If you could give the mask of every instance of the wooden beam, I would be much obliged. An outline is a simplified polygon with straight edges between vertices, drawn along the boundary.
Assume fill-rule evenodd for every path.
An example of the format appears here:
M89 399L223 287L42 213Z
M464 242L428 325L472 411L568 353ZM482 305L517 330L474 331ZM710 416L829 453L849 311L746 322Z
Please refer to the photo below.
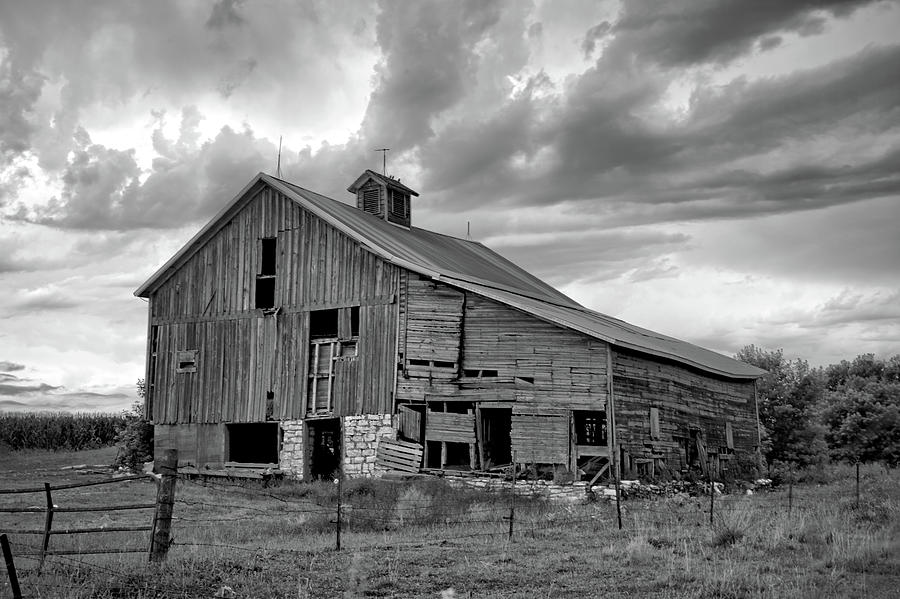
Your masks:
M613 375L613 350L611 345L607 345L607 390L608 394L607 407L607 426L608 430L607 435L609 453L614 474L618 481L621 474L617 447L616 434L615 409Z
M484 446L484 434L481 409L476 403L475 406L475 415L476 435L476 439L478 446L478 456L480 468L482 469L486 468Z

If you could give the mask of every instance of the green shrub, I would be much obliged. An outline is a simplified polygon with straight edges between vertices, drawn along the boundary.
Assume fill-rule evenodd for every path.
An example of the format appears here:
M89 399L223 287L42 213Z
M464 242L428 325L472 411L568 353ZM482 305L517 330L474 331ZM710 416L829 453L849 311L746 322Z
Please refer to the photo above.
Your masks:
M143 401L145 392L144 381L138 379L137 386L138 400L127 410L122 412L122 422L117 431L116 444L119 449L115 462L115 466L134 471L140 471L144 463L153 460L154 447L153 442L154 426L145 418Z

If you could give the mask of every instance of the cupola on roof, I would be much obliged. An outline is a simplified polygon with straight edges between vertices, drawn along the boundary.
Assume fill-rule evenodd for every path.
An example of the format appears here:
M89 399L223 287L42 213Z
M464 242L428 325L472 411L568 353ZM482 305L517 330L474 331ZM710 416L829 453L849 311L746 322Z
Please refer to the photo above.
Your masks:
M391 176L382 175L368 169L348 187L348 191L357 195L357 208L394 224L409 228L411 224L411 196L419 197L418 193Z

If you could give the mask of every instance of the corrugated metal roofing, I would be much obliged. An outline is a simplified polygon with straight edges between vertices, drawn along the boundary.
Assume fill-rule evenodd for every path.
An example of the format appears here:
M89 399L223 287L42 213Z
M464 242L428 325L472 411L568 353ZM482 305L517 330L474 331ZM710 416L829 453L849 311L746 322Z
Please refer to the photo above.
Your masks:
M756 378L765 372L753 366L686 342L641 328L586 308L481 244L421 229L396 226L351 206L270 176L260 173L250 184L182 249L134 293L142 297L165 279L164 275L184 260L211 234L230 211L256 183L263 181L353 238L387 261L492 299L546 320L602 340L617 346L669 359L719 375L737 378Z

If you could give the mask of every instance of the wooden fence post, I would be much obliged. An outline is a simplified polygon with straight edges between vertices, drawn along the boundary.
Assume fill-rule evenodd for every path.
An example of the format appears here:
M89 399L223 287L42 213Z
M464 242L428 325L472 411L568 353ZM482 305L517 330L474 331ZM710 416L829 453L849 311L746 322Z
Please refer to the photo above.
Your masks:
M46 511L44 534L41 551L39 558L38 573L42 569L49 546L54 510L51 493L51 485L45 482L44 485L46 499L47 513Z
M21 590L19 586L17 575L8 539L6 534L0 534L0 548L3 554L10 582L11 590L13 595L13 599L22 599Z
M165 560L171 540L170 538L171 522L175 498L175 490L177 475L178 453L176 449L166 449L162 455L162 459L156 462L156 468L162 478L159 484L151 541L150 562L159 562Z
M336 551L340 551L341 549L342 506L343 480L343 464L342 462L338 469L337 490L336 521L336 542L335 547Z
M714 480L712 467L711 458L709 458L708 465L708 476L710 492L710 506L709 523L711 527L714 522L714 508L715 488L715 484Z
M615 446L614 450L614 454L611 456L613 460L615 475L615 494L618 529L622 531L623 527L621 512L621 500L620 479L621 475L620 470L620 462L621 464L619 448Z
M512 470L511 493L509 517L508 518L509 525L508 530L508 541L512 541L514 532L515 509L516 499L516 487L517 465L514 451Z
M793 467L792 463L789 470L789 477L788 500L788 514L790 518L792 512L793 496L793 486L794 478Z

